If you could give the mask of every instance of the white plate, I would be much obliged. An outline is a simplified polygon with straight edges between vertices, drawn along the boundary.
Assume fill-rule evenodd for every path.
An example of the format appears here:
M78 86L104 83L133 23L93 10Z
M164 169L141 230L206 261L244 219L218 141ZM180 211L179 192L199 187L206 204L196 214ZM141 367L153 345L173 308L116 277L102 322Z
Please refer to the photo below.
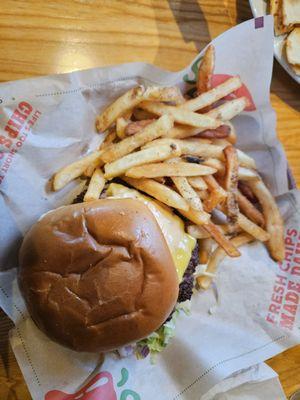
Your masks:
M281 35L283 36L274 37L274 53L277 60L288 73L296 82L300 83L300 76L297 76L293 70L287 62L285 53L283 49L284 42L286 35ZM265 0L249 0L252 12L255 17L266 15L267 11L267 4Z

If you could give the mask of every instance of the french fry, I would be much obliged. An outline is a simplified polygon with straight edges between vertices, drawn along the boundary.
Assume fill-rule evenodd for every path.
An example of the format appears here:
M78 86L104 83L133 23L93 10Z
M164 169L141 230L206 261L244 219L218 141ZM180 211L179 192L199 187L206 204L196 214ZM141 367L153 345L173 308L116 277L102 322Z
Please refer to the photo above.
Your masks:
M84 202L92 201L95 200L99 199L99 198L104 187L106 181L105 180L103 173L100 168L96 168L92 176L86 193L84 197Z
M204 114L199 114L188 110L183 108L172 106L166 105L162 103L146 102L142 102L140 105L141 108L147 111L161 116L165 114L172 116L177 123L196 127L209 129L210 128L216 128L222 124L222 122L216 119L211 117Z
M116 124L116 132L117 136L121 139L124 139L126 135L125 132L126 128L129 123L129 121L122 117L121 117L117 119Z
M240 209L242 213L252 221L260 226L264 226L265 220L264 222L264 217L262 213L238 190L237 193L237 198L239 209Z
M136 179L124 177L123 180L128 183L135 188L142 191L146 193L165 204L181 211L188 211L189 206L185 199L181 197L178 193L166 186L155 181L151 179Z
M266 231L257 225L241 213L238 213L237 223L240 227L244 231L252 236L258 240L264 242L268 241L270 238L270 234Z
M104 168L105 170L105 178L108 179L124 174L128 170L136 166L145 164L153 162L165 160L171 157L181 156L180 148L174 144L172 145L168 145L152 147L147 149L141 150L134 153L129 154L110 163L105 164Z
M174 164L166 163L147 164L132 168L126 172L126 176L134 178L154 178L166 176L167 177L177 176L178 177L195 176L212 174L216 172L216 170L210 167L205 166L197 164L193 164L186 162L180 162L180 161Z
M239 165L239 169L238 174L239 180L245 181L252 180L259 180L260 178L257 172L251 169L240 166ZM206 165L208 165L207 163Z
M66 166L61 169L54 175L53 182L53 187L54 191L62 189L66 184L82 175L86 170L90 164L97 166L103 165L101 160L102 152L98 150L84 157L79 160L72 163Z
M211 110L205 114L218 120L227 121L231 120L233 118L239 114L247 107L248 103L248 101L246 97L241 97L236 99L228 101L221 105Z
M209 232L212 237L225 251L229 256L234 257L239 257L240 253L235 246L229 239L225 237L222 231L218 226L211 222L202 226L207 232Z
M194 189L201 190L205 190L207 189L207 185L204 180L203 180L201 176L197 176L193 177L190 176L188 179L188 180L190 184Z
M210 145L211 141L212 140L199 138L200 139L191 139L187 140L173 139L164 137L164 138L157 139L144 145L143 148L147 148L159 145L170 144L175 144L179 146L180 147L183 154L199 156L201 151L203 152L206 148L205 145ZM215 153L215 149L210 150L214 153ZM200 146L203 145L203 147Z
M187 101L179 107L188 109L194 111L200 110L204 108L213 104L219 100L225 97L234 91L240 88L242 85L241 79L237 76L228 79L223 83L212 89L201 94L197 97L193 99Z
M130 136L135 134L139 132L144 128L156 120L154 119L146 119L148 120L144 120L136 121L128 123L128 124L125 129L124 136Z
M199 95L202 93L209 91L211 88L211 81L214 70L215 60L215 52L214 47L213 45L209 45L206 50L200 64L198 71L196 87L197 87L197 92Z
M199 249L198 254L199 260L199 264L207 264L212 250L213 240L210 238L206 238L204 239L198 240Z
M104 149L109 147L110 143L111 145L115 139L116 139L117 135L115 130L111 130L106 136L105 138L99 147L99 150L104 150Z
M227 197L227 193L224 190L218 183L213 176L209 175L204 177L203 178L203 179L207 185L210 192L209 196L204 201L203 205L206 212L210 212L215 208L216 208L218 204L223 203Z
M258 202L258 200L254 194L252 190L248 185L246 181L239 181L238 183L238 187L241 192L250 202L254 203L254 204ZM258 177L258 181L260 179L259 175Z
M196 225L188 225L187 229L187 233L197 239L203 239L210 238L211 236L202 226Z
M236 143L237 139L236 131L234 126L233 125L233 124L228 121L227 120L226 124L230 129L229 135L227 139L229 143L234 144Z
M272 195L265 185L261 179L257 181L249 181L247 182L249 186L252 190L254 194L257 198L262 207L263 213L265 220L265 226L267 231L270 235L270 239L267 244L269 249L270 253L274 260L279 261L283 261L285 253L284 238L284 227L281 215L274 199Z
M173 126L173 122L171 117L164 115L147 126L140 132L133 136L127 137L115 145L110 147L103 153L102 158L103 162L107 163L112 162L128 154L147 143L161 136L163 132L168 131Z
M196 278L197 284L200 288L204 289L208 289L211 284L213 276L216 274L217 268L220 263L225 257L226 253L223 248L219 246L214 251L211 256L207 266L206 272L202 275L201 275ZM231 244L236 248L240 247L245 244L249 243L253 241L253 237L249 235L245 234L241 234L230 240Z
M179 210L180 213L186 218L195 224L203 226L209 223L210 219L210 214L206 213L206 212L193 209L190 207L187 211L185 210Z
M229 225L232 226L232 230L234 232L239 212L239 209L237 199L238 175L238 167L239 169L237 153L235 148L231 145L225 147L223 151L225 157L226 171L224 179L224 187L227 192L226 204L228 212L227 215Z
M217 139L222 138L220 139L227 138L228 138L230 134L231 128L229 125L225 124L224 124L219 127L215 129L212 129L204 130L197 134L197 137L204 138L213 139Z
M201 132L202 132L202 128L193 127L184 125L175 125L170 131L163 135L163 137L178 139L182 139L191 137L197 135Z
M216 169L219 175L223 176L225 173L225 167L224 163L220 160L215 158L209 158L204 160L203 165L206 165Z
M138 86L131 89L121 96L106 108L96 119L96 127L99 132L103 132L114 123L117 119L136 106L143 100L143 95L145 92L145 88L142 86Z
M177 105L181 104L185 102L185 100L179 88L175 86L170 87L150 86L151 87L147 87L145 92L143 96L144 100L154 101L165 102L172 102L176 104Z
M196 191L198 195L201 200L206 200L209 196L209 192L206 190L196 190Z
M187 178L179 176L175 177L173 175L172 180L175 185L175 186L181 195L187 202L190 206L193 209L201 211L203 210L203 208L201 200L197 194L188 182Z

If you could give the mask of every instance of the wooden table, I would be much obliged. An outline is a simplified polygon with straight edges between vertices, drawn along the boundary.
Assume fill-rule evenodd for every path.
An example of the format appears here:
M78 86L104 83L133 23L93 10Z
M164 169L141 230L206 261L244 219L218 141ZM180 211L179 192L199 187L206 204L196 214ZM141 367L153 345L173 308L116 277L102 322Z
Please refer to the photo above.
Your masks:
M0 15L0 81L5 81L88 68L134 61L145 61L173 71L183 68L194 58L198 51L212 39L236 24L252 17L248 1L221 0L217 1L209 0L126 0L98 0L1 0ZM278 135L283 144L296 181L300 185L300 141L296 134L300 132L300 87L275 62L271 93L271 99L278 118ZM13 324L0 312L0 400L12 399L29 400L30 396L8 343L8 330ZM287 397L300 387L300 345L268 361L268 364L278 372Z

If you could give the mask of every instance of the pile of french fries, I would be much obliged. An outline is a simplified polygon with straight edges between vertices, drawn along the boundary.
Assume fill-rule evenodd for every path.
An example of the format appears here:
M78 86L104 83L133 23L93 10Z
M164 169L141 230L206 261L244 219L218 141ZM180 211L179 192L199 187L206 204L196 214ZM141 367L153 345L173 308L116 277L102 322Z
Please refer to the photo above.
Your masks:
M199 68L196 97L188 99L184 97L177 87L146 87L140 86L132 88L110 105L97 117L96 124L98 132L107 134L99 149L63 168L55 174L53 181L53 190L59 190L71 181L81 176L91 178L83 201L91 201L99 198L107 183L115 178L121 179L127 184L175 210L184 217L187 232L199 241L199 264L206 264L206 269L197 278L198 287L205 289L209 287L214 276L218 265L225 256L236 257L240 256L239 247L255 240L265 242L274 260L281 261L284 257L283 222L274 199L256 170L255 161L245 153L235 148L236 137L235 128L229 121L244 110L248 103L247 99L243 97L227 101L223 99L242 86L242 82L238 76L233 77L216 87L211 88L211 78L214 67L214 48L209 46Z

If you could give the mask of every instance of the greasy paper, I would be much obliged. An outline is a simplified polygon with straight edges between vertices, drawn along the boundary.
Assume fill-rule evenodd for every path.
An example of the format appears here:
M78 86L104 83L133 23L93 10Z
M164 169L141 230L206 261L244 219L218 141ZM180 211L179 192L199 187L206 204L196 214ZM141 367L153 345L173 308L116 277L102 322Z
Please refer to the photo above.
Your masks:
M51 190L49 180L56 170L96 148L102 138L95 130L95 116L108 104L128 89L138 84L153 85L178 85L185 90L191 90L195 83L195 73L201 54L183 71L171 73L143 63L136 63L0 84L0 216L1 220L0 243L0 305L16 324L11 333L11 344L34 400L62 400L65 394L70 394L69 399L81 398L88 400L97 395L99 399L111 400L118 399L196 399L232 373L258 363L300 342L299 321L300 272L299 245L300 220L299 207L299 193L289 188L287 160L277 139L275 114L270 105L269 94L273 55L273 22L271 16L248 21L230 30L213 41L216 51L216 76L239 74L253 101L252 110L244 112L233 120L238 136L238 146L255 158L259 171L277 199L286 224L286 260L280 265L271 260L263 244L256 243L242 247L242 256L237 259L226 258L220 266L213 289L193 295L191 316L180 315L177 325L177 334L170 344L158 357L155 365L151 364L149 358L139 361L133 356L121 359L112 353L102 356L98 354L76 353L53 342L38 330L28 315L17 285L18 249L25 233L40 215L63 204L68 204L82 189L84 182L77 180L55 194Z

